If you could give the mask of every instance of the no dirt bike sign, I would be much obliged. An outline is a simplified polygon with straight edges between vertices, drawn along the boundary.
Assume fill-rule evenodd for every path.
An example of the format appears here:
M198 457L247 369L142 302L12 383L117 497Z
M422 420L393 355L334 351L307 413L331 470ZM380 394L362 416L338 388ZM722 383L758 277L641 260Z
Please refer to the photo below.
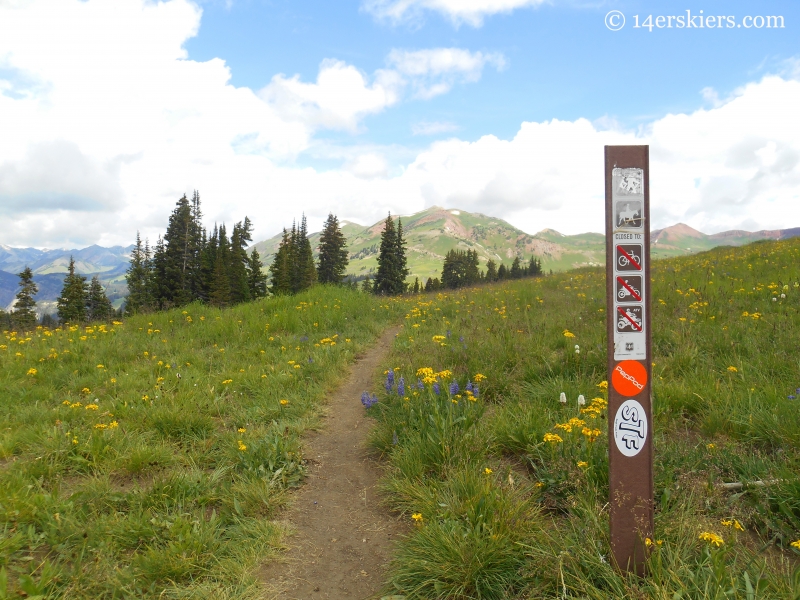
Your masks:
M647 146L605 146L606 203L606 240L607 316L609 389L609 461L611 548L615 564L621 569L644 574L648 548L646 539L652 539L653 513L651 378L651 351L649 307L649 150Z

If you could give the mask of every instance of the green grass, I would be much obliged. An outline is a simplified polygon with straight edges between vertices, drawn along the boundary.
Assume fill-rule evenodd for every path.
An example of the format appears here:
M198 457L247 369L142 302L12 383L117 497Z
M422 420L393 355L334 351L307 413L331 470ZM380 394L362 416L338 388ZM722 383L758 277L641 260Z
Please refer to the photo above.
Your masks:
M138 316L113 325L43 330L17 335L5 332L0 344L0 552L0 597L85 598L260 598L254 568L280 551L283 531L273 518L287 500L286 490L301 483L305 468L299 436L318 422L323 399L343 375L346 365L400 314L396 304L356 292L320 286L301 296L265 300L222 311L199 305L157 314Z
M790 544L800 538L800 399L792 399L800 385L800 239L713 250L702 254L653 262L652 276L654 442L655 446L656 526L648 578L621 575L609 565L606 395L605 282L603 269L583 269L544 278L406 299L405 325L384 368L405 379L405 396L383 392L371 411L377 421L371 444L388 459L389 469L383 483L388 504L417 524L397 549L385 592L407 598L654 598L800 598L800 552ZM417 370L424 367L453 373L440 377L441 395L434 394L430 382L418 388ZM474 400L462 391L479 373L485 377ZM725 541L718 547L698 538L703 531L716 534ZM725 491L722 482L743 482L742 490ZM450 397L447 387L455 379L461 397ZM544 442L545 434L558 435L561 441ZM576 402L580 393L587 401L583 408ZM558 400L562 391L569 400L564 406Z

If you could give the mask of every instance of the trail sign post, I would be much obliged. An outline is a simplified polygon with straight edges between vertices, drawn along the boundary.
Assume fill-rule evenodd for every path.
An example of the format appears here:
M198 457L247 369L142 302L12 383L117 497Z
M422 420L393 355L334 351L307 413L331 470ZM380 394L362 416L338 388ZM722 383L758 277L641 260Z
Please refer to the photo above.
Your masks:
M610 513L611 548L614 561L619 569L644 574L647 554L647 538L652 539L653 523L653 458L652 443L650 303L649 146L605 146L607 332L608 346L608 398Z

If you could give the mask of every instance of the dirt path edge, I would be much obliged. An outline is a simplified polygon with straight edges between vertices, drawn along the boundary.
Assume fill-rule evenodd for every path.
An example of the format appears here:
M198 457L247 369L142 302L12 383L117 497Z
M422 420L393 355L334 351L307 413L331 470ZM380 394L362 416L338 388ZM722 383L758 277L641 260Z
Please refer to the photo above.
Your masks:
M352 365L346 379L329 397L322 428L304 436L304 456L309 462L309 472L304 484L297 492L284 517L294 534L286 540L288 550L282 559L263 565L258 573L265 587L265 598L272 600L326 600L374 598L379 591L394 541L407 529L380 505L376 489L382 470L377 460L366 451L366 440L371 422L359 400L362 392L371 389L375 372L390 350L399 327L392 327L383 332L374 345Z

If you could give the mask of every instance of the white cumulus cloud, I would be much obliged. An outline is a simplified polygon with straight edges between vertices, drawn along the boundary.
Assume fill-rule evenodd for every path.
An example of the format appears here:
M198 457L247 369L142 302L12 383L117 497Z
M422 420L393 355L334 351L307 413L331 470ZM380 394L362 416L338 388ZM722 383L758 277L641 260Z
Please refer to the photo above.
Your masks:
M376 17L394 22L402 22L419 20L425 11L435 11L449 18L456 26L465 23L475 27L481 26L485 17L500 13L508 13L518 8L541 5L547 0L364 0L362 8Z

